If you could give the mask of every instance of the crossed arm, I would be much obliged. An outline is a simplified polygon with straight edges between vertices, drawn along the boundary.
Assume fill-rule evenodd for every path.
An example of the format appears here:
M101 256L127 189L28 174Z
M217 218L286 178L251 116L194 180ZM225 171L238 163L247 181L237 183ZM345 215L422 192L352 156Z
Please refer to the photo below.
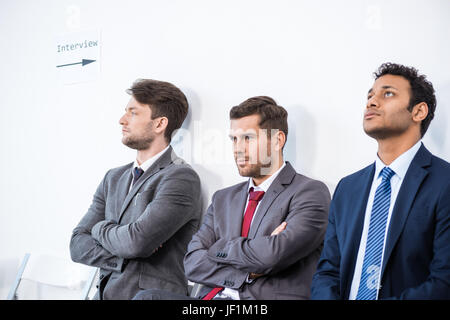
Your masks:
M214 229L214 218L215 204L214 197L206 215L205 220L199 231L194 236L188 248L188 252L185 258L185 268L188 278L192 281L206 284L210 286L223 285L224 280L235 285L226 286L235 289L240 287L248 277L252 279L265 275L275 274L285 269L318 248L323 239L327 222L327 216L329 193L324 185L318 191L317 187L301 189L290 201L288 214L286 220L273 230L270 235L260 235L252 239L241 237L217 239ZM223 251L226 256L216 254ZM325 194L325 198L321 197Z
M286 229L287 224L288 223L284 221L278 226L275 229L271 234L271 236L275 236L277 235ZM259 273L250 272L249 277L249 279L255 279L264 275L265 274Z
M109 268L105 260L111 259L115 262L108 262L112 265L117 264L112 270L119 271L125 259L131 259L149 257L165 242L194 216L199 213L196 205L199 200L200 180L191 168L181 167L170 173L166 173L163 179L159 184L155 192L155 196L136 221L122 225L110 220L105 220L106 201L105 184L106 176L95 193L93 202L87 213L74 230L71 241L71 254L74 261L90 265Z
M94 195L92 203L86 215L81 220L77 226L73 231L70 243L70 251L71 257L74 262L82 263L88 265L102 268L106 270L121 272L124 262L124 258L119 257L106 250L99 242L92 237L91 232L92 227L97 223L105 220L105 208L106 204L105 195L105 181L109 171L98 187Z

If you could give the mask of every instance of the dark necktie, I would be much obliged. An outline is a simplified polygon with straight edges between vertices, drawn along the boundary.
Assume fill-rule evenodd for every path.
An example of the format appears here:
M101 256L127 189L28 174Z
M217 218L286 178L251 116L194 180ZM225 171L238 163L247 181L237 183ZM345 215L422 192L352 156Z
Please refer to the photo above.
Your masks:
M249 191L249 199L247 207L243 219L241 231L241 237L247 237L249 232L251 223L256 209L259 201L261 200L264 195L264 191L254 191L253 186ZM210 300L214 298L218 293L224 289L223 287L216 287L209 292L202 300Z
M138 167L135 167L134 170L132 185L133 186L136 182L142 175L144 172L145 171Z

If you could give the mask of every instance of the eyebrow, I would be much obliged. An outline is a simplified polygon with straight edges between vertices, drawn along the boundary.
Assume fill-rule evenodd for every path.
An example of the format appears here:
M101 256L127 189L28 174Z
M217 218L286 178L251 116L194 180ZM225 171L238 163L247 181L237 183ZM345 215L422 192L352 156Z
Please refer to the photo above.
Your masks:
M398 89L392 86L386 85L387 86L383 86L382 89L391 89L398 90Z

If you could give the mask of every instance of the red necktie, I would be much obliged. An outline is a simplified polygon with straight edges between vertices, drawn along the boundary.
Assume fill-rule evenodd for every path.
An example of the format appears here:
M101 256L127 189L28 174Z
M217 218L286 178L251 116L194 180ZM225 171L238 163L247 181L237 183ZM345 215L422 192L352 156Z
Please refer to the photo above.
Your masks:
M261 200L264 195L264 191L254 191L253 186L249 191L249 199L247 207L244 216L241 231L241 237L247 237L249 232L250 227L255 211L259 201ZM224 289L223 287L216 287L209 292L202 300L210 300L214 298L218 293Z
M247 237L249 232L250 227L253 217L254 213L259 201L261 200L264 195L264 191L253 191L253 188L250 188L249 195L249 199L246 211L245 212L242 225L241 234L242 237Z

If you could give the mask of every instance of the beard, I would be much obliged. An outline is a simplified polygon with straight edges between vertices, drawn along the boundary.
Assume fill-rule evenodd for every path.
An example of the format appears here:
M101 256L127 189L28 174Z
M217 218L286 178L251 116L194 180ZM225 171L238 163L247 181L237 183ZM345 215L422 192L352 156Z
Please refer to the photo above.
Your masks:
M260 148L258 152L258 157L247 157L242 153L237 153L234 155L236 164L240 175L243 177L260 178L267 175L271 174L273 167L271 167L279 162L279 157L278 153L272 150L270 142L269 141L265 148ZM238 159L246 159L245 165L243 166L238 163Z
M150 125L142 134L138 135L133 135L123 136L122 141L123 144L132 149L139 150L137 151L144 150L145 150L149 148L153 142L155 138L155 134L154 134L151 129L154 128Z
M247 164L244 166L242 166L237 163L236 164L240 175L243 177L260 178L269 174L270 174L272 167L272 161L268 161L270 162L266 164L259 162L255 164Z
M253 165L248 165L244 167L237 165L239 173L242 177L260 178L262 175L262 166L259 164L251 164Z
M363 129L366 134L376 140L383 140L388 138L401 136L403 134L408 130L411 124L411 114L413 106L410 105L400 109L395 113L392 113L387 116L385 112L381 112L379 116L375 118L375 123L370 123L374 120L363 120ZM383 121L379 121L381 120L376 118L381 117Z
M123 144L132 149L138 150L145 150L149 148L152 143L154 139L151 137L146 138L130 137L123 137L122 142Z
M398 124L395 126L379 126L371 128L372 127L363 125L364 132L369 136L377 140L382 140L393 137L400 136L405 132L406 132L408 128L407 124L400 123L402 124Z

